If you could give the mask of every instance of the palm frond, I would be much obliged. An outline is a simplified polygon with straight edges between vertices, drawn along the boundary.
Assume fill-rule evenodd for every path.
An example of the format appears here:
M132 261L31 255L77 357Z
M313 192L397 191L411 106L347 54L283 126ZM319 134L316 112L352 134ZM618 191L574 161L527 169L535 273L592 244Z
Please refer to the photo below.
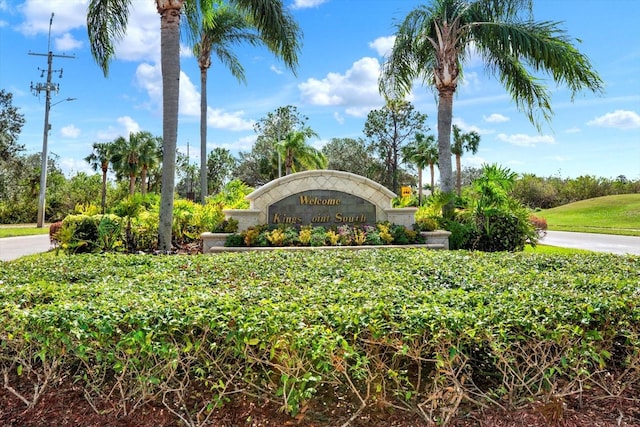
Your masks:
M132 0L91 0L87 13L87 26L89 42L92 55L102 70L105 76L108 76L109 64L115 53L114 44L122 39L126 33L130 8Z

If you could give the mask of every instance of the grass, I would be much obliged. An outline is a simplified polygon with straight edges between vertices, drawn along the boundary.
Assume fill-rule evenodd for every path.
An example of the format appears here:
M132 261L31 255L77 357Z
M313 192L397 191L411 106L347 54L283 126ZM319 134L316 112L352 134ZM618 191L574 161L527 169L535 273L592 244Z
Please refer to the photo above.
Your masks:
M627 194L621 195L607 196L585 200L541 211L536 215L544 217L547 221L549 230L561 231L584 232L610 234L636 236L640 236L640 194Z
M524 253L538 254L555 255L563 255L586 254L593 254L594 252L586 250L571 248L567 248L544 245L538 244L534 249L530 246L525 246Z
M28 236L33 235L44 234L48 234L49 230L49 226L45 225L44 227L40 228L30 225L0 225L0 238L9 237Z

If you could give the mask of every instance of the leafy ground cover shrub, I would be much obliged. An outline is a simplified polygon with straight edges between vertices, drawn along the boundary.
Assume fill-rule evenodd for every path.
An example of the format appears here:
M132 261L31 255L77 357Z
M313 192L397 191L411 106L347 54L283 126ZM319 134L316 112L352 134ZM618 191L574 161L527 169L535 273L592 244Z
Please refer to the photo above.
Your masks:
M352 403L356 412L375 405L418 414L428 423L446 424L462 407L483 405L510 408L531 400L554 402L592 387L605 388L613 395L629 387L638 387L640 367L639 257L596 254L575 256L390 249L307 253L277 251L204 256L161 256L92 254L36 260L24 259L0 265L0 367L5 379L18 376L33 386L18 389L5 381L5 389L19 394L25 405L34 405L45 390L61 378L72 376L89 401L107 399L117 414L133 413L147 401L162 405L187 425L204 425L213 408L223 406L240 394L276 401L293 416L318 397Z

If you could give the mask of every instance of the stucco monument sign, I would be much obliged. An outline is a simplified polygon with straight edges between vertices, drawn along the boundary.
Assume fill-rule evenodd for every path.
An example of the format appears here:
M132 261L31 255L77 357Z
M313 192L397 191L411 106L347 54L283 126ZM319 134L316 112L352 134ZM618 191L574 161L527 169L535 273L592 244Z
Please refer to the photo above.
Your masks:
M244 231L251 227L264 224L300 226L309 225L329 228L344 225L373 225L385 221L410 228L414 225L417 208L413 207L403 208L392 208L392 202L396 195L385 187L367 178L347 172L331 170L311 170L292 174L269 182L246 196L250 205L249 209L224 209L225 217L238 220L238 232ZM212 243L214 233L203 233L203 252L206 253L219 244ZM445 242L448 249L448 232L440 231Z

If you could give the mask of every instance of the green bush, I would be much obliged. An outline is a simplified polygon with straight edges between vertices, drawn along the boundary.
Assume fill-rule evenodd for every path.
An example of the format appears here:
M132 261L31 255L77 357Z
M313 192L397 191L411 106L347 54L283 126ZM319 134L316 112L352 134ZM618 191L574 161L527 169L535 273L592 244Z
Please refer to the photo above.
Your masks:
M67 253L79 253L92 252L98 250L99 246L98 239L99 239L98 226L102 219L102 215L89 215L80 214L76 215L70 215L64 218L62 227L58 233L60 245Z
M340 400L355 413L359 407L403 408L425 418L425 422L449 418L461 410L496 405L505 408L550 400L596 387L613 396L640 381L640 301L637 294L639 257L598 254L564 256L532 254L392 249L381 251L254 252L215 255L171 256L85 254L74 257L25 258L0 265L0 367L5 377L5 388L15 390L28 405L56 384L51 378L74 378L79 393L102 400L118 416L151 403L191 420L242 395L279 402L283 410L295 416L306 404L322 412L323 402Z

